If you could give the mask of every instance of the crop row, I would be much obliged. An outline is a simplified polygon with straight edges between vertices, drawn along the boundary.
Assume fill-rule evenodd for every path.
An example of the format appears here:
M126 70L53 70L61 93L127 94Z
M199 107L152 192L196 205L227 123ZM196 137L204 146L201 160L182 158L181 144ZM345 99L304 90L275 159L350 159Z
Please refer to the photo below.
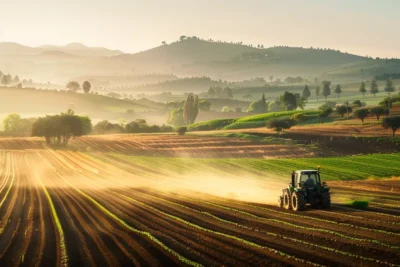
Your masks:
M371 258L339 250L329 247L312 243L302 240L290 237L272 232L264 231L240 224L236 222L221 218L208 212L198 210L160 197L151 194L140 192L147 196L158 200L162 202L177 206L185 210L189 210L198 214L210 217L223 223L234 225L241 228L248 230L275 237L281 238L285 240L289 240L293 242L298 243L309 246L314 247L331 252L355 258L378 263L391 266L395 266L396 265L387 262ZM119 194L120 196L128 199L131 201L147 207L150 206L136 199L134 200L122 194ZM336 223L331 221L325 220L320 221L331 223ZM305 216L300 216L308 219L313 217ZM271 209L272 213L277 211Z

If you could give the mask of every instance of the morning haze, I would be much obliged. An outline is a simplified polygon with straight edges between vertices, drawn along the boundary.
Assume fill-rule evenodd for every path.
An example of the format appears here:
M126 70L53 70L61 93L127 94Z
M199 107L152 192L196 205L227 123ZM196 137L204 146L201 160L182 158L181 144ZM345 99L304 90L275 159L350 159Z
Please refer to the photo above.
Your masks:
M399 1L335 0L274 1L262 0L105 0L21 0L3 1L0 7L0 266L197 266L400 266L399 250L400 246L400 72Z
M387 57L400 57L397 45L400 41L400 37L392 32L393 27L399 24L398 12L400 8L400 3L394 0L372 1L355 0L349 1L342 0L334 1L288 1L253 0L245 1L236 0L228 1L216 0L194 1L179 0L159 1L153 0L145 1L127 0L111 1L80 0L63 1L39 0L35 1L23 0L5 1L0 2L0 10L5 10L0 19L0 41L10 41L32 46L47 44L63 45L73 42L80 42L92 46L101 46L133 53L148 49L158 45L163 41L171 42L178 36L185 34L227 41L240 41L267 46L277 45L326 47L363 55Z

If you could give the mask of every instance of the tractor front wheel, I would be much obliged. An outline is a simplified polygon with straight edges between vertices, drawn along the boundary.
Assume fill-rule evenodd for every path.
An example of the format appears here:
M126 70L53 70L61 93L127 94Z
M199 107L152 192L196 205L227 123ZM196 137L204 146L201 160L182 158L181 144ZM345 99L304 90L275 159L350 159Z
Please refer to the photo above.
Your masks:
M306 206L306 202L304 194L298 192L294 192L292 196L292 207L294 211L300 211L304 210Z
M328 192L324 192L323 194L322 192L321 199L321 205L323 209L327 209L331 207L331 202L330 193Z
M283 202L284 208L289 210L292 206L291 203L291 199L290 194L288 190L285 190L283 198Z

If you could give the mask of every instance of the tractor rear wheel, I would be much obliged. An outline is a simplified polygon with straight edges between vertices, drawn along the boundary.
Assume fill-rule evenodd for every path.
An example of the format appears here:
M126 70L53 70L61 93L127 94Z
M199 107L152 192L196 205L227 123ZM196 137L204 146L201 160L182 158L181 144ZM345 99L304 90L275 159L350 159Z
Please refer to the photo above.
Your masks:
M281 209L283 206L283 197L281 196L279 196L278 201L278 205Z
M305 197L303 193L295 192L292 195L292 207L294 211L300 211L304 210L306 206L306 202Z
M331 207L331 202L330 193L328 192L324 192L323 194L322 192L321 199L321 205L323 209L326 209Z
M290 194L288 190L285 190L283 198L284 203L282 204L284 204L284 208L289 210L292 207L291 203L291 199Z

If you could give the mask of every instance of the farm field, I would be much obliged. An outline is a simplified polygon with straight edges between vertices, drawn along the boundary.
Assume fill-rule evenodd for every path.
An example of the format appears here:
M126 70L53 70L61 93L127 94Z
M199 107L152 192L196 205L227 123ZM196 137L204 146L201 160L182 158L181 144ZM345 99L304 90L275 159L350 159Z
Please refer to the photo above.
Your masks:
M355 197L349 189L358 182L331 182L339 188L333 190L333 208L329 210L308 210L302 214L276 208L274 197L288 181L288 175L266 176L267 170L258 169L259 174L251 172L251 162L247 162L249 169L239 174L235 168L210 159L202 165L195 159L191 166L185 163L179 166L179 159L129 156L115 153L57 151L42 149L2 150L0 154L0 266L24 265L33 266L153 265L212 266L228 265L277 266L289 265L300 266L342 265L359 266L394 266L400 264L400 215L399 196L400 188L397 180L389 180L389 185L383 180L366 182L356 197L365 198L373 193L372 208L366 211L350 208L342 204L344 197L351 199ZM188 177L189 169L197 165L198 176ZM397 161L398 155L388 155L383 159ZM328 159L322 165L329 165Z

